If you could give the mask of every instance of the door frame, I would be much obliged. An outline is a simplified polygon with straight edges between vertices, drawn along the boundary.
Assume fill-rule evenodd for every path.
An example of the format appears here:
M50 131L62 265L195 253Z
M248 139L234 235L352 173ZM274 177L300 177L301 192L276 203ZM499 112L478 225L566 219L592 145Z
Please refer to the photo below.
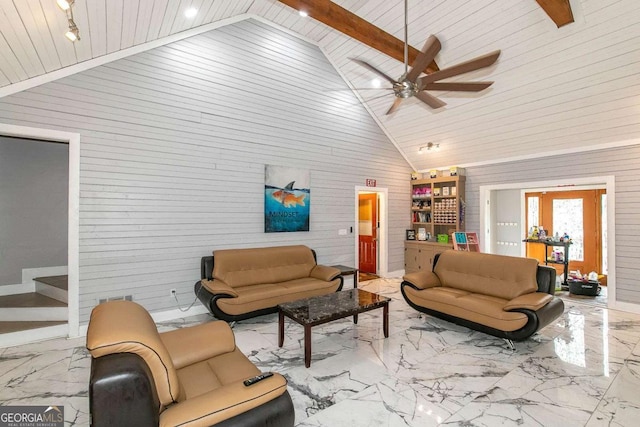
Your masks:
M359 204L359 192L378 193L378 205L379 215L378 220L380 224L378 231L378 257L377 274L381 277L387 277L388 271L388 188L377 187L355 186L354 209L354 224L355 268L359 267L359 218L358 214Z
M68 221L68 233L67 240L68 252L67 256L68 272L68 337L80 337L79 328L79 189L80 159L80 134L50 129L21 126L0 123L0 135L14 137L68 143L69 168ZM37 336L37 339L43 339L48 337Z
M481 242L483 252L491 252L492 231L490 210L491 206L491 192L495 190L520 189L523 195L525 190L532 191L545 188L551 191L572 190L577 189L581 186L604 186L607 196L607 261L608 267L607 290L607 308L623 310L640 314L640 305L616 301L616 283L615 208L615 175L599 176L581 178L569 178L550 181L537 181L487 185L479 186L480 217L479 221L482 237ZM521 211L520 232L523 237L525 220L524 198L521 198ZM524 245L521 245L522 251L524 251Z

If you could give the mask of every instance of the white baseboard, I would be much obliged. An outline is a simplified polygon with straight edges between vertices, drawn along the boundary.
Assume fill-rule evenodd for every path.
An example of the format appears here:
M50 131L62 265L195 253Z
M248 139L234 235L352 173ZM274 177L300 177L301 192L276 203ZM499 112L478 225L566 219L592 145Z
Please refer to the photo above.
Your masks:
M35 284L32 280L31 283L27 283L10 285L4 285L0 286L0 296L12 295L19 294L27 293L31 293L35 292Z
M156 323L161 322L168 321L191 316L208 313L208 309L201 304L191 307L188 311L183 312L178 309L166 310L168 311L154 312L150 313L152 318Z
M69 328L67 324L59 325L40 328L3 334L0 334L0 348L11 347L55 338L66 337L68 334Z
M608 306L609 310L610 309L627 312L631 313L640 314L640 305L631 303L621 302L612 301Z

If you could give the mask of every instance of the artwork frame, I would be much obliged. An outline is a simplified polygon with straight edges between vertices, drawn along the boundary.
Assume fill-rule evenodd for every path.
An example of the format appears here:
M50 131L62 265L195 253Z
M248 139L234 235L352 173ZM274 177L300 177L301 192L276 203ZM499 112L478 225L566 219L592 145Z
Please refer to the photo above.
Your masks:
M311 194L310 183L310 173L309 169L304 169L273 165L265 165L264 221L264 233L310 231L310 198Z
M407 229L406 232L406 240L411 241L415 241L416 239L416 231L413 229Z

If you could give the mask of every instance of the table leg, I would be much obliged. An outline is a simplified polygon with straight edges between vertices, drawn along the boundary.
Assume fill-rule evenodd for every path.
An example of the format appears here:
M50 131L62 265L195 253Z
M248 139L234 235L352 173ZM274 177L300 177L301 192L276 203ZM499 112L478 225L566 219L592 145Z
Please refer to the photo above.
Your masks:
M305 357L305 367L308 368L310 367L311 359L311 326L309 325L305 325L304 328L304 335Z
M388 317L389 313L389 308L388 301L383 307L383 329L384 337L387 338L389 334L389 321Z
M284 337L284 313L281 311L279 311L279 324L278 339L278 343L279 347L283 347Z
M354 324L357 324L358 322L358 314L354 314L356 315L353 315L353 320Z
M358 289L359 275L359 270L357 269L355 270L354 279L354 288Z

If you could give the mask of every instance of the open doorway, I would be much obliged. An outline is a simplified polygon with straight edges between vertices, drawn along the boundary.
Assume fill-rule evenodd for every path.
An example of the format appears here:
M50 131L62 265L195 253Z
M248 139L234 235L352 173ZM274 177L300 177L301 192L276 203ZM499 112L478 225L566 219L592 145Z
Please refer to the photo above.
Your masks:
M480 187L480 219L483 246L483 250L490 253L501 253L506 255L527 256L527 247L522 241L528 234L528 224L531 220L527 218L529 207L525 202L525 194L560 192L555 199L558 209L567 203L576 204L578 197L570 196L574 192L581 192L587 190L595 190L596 202L593 212L599 212L600 220L590 227L591 232L601 235L593 237L601 249L600 255L596 253L595 263L599 261L600 267L582 267L589 269L586 273L591 271L606 272L606 291L593 303L605 305L610 308L616 308L615 295L615 224L613 211L615 204L615 179L612 175L602 177L577 178L562 180L490 185ZM547 219L550 234L555 234L551 220ZM547 210L553 210L553 198L551 198ZM559 228L569 227L565 223L558 223ZM538 245L538 250L544 250L545 245ZM558 231L559 235L565 231L569 234L568 230ZM544 254L540 254L540 259L544 260Z
M378 277L384 277L388 271L387 252L387 188L356 187L356 206L355 239L356 265L360 272L360 281Z
M67 302L63 308L64 314L59 314L59 310L55 310L57 314L64 318L64 324L7 333L0 335L0 346L10 346L60 336L67 336L74 337L79 335L79 202L79 164L80 160L79 149L80 138L78 134L46 129L0 124L0 138L31 142L49 147L63 148L66 156L66 171L64 183L66 200L61 202L66 208L64 215L57 227L49 223L45 224L49 229L58 227L62 229L66 243L63 256L66 262L66 266L67 286ZM22 308L11 311L3 310L4 315L10 316L14 314L23 315L28 312ZM37 276L48 278L61 275L59 270L51 272L44 271L44 275ZM46 203L37 208L47 212L47 207ZM44 234L35 238L44 239ZM27 160L33 162L33 157ZM25 169L29 165L22 165Z
M551 260L559 276L564 275L563 265L567 265L569 271L574 271L584 273L595 272L602 276L600 280L606 286L606 221L603 225L603 216L606 220L606 191L602 189L585 189L581 190L529 192L525 192L526 223L525 230L530 230L534 227L544 230L546 235L558 241L566 235L571 239L571 245L567 246L567 260L564 259L564 251L555 248L553 254L546 253L544 246L527 243L525 255L543 262Z

